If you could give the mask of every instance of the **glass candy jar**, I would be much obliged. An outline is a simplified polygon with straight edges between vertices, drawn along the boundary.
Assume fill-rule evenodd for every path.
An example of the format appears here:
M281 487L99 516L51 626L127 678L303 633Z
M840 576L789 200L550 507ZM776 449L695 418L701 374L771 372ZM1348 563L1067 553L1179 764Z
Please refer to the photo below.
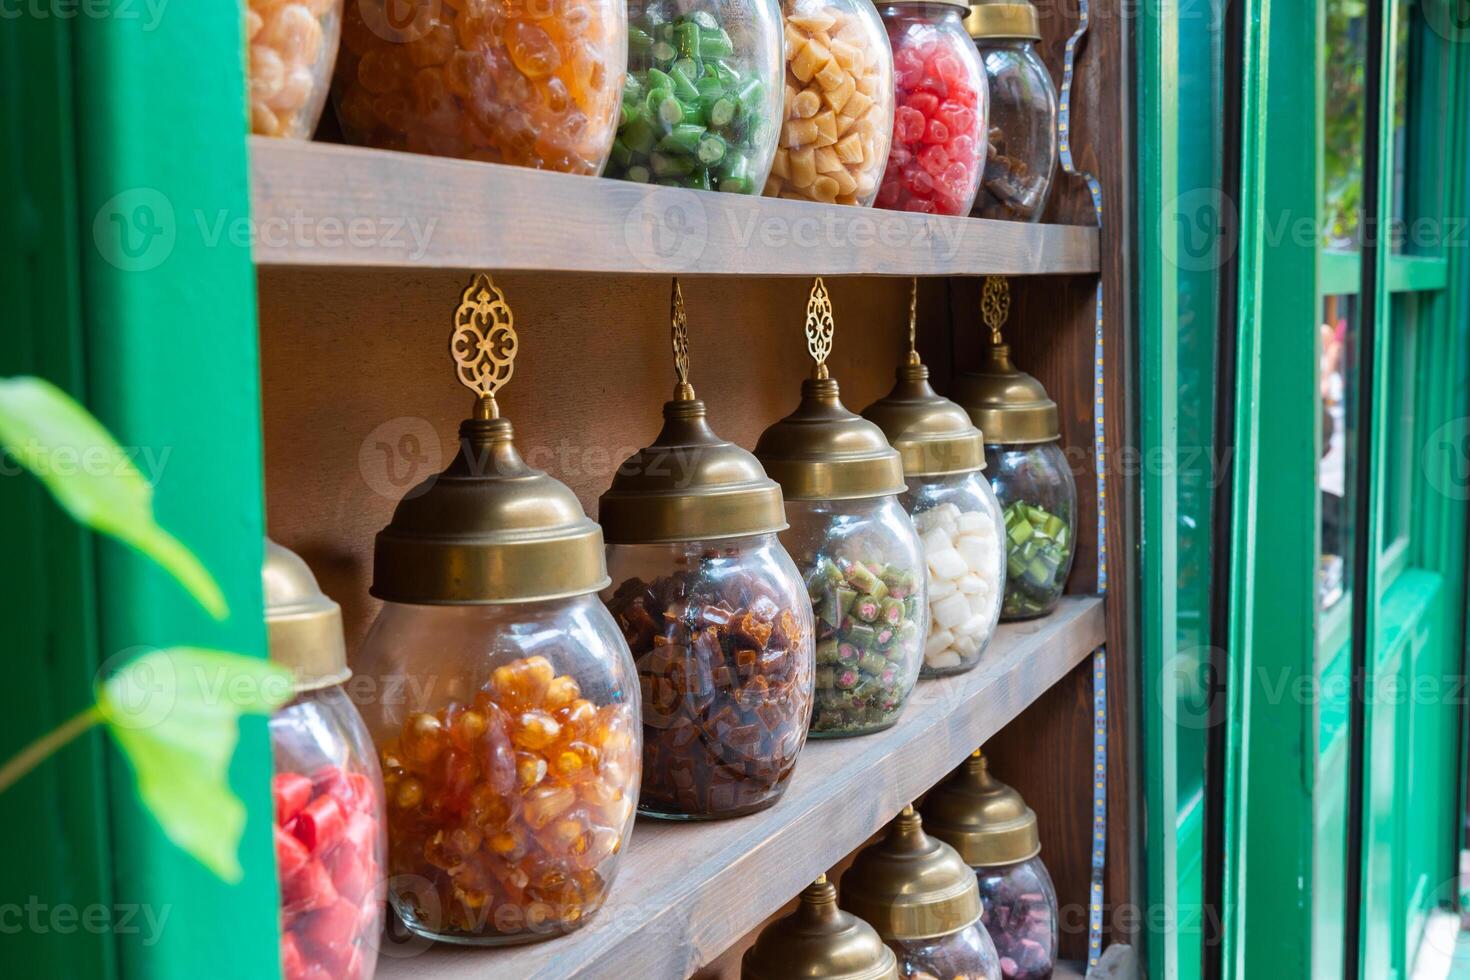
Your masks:
M961 767L926 796L922 814L930 833L955 848L963 859L975 870L984 906L983 921L997 949L1002 975L1007 980L1044 980L1052 975L1057 955L1058 911L1055 889L1041 857L1036 815L1014 789L991 777L985 758L978 750Z
M281 961L284 980L320 976L372 979L383 918L383 888L385 859L384 798L378 761L364 721L341 686L352 674L347 667L340 607L321 592L307 564L294 553L267 539L263 581L270 659L294 672L295 696L271 717L269 726L273 755L274 837L281 902Z
M951 846L923 832L921 819L910 805L894 820L884 838L861 851L841 879L840 906L871 925L897 955L899 976L908 980L1002 980L997 951L981 920L982 905L976 876Z
M868 0L783 0L785 77L780 143L764 192L766 196L868 207L873 203L889 152L893 115L893 58L878 15Z
M988 149L980 189L971 213L977 217L1035 222L1041 218L1051 187L1057 159L1057 94L1051 76L1035 50L1035 42L1041 38L1037 10L1029 0L982 0L972 3L964 24L979 49L988 79L989 99Z
M342 47L334 83L334 102L345 139L363 145L589 175L602 173L617 129L627 52L627 20L623 0L526 0L516 3L437 2L416 4L406 24L396 0L360 0L346 5Z
M1002 621L1026 620L1050 613L1064 591L1074 558L1077 509L1076 483L1066 456L1060 447L1059 409L1037 379L1015 367L1000 331L1010 303L1004 278L988 277L982 306L992 331L992 343L978 371L958 376L954 396L985 435L987 472L1002 509L1007 551L1005 591L1001 612Z
M376 540L371 593L385 602L358 655L359 670L378 694L365 714L381 758L388 801L390 900L406 925L421 936L464 944L496 945L548 938L578 928L603 904L632 827L639 786L641 754L636 677L626 643L596 594L608 583L601 533L567 487L522 462L508 421L500 417L493 393L509 376L517 341L503 296L483 274L465 292L452 345L462 381L480 395L474 416L460 425L461 452L446 470L408 493Z
M751 454L715 435L688 379L687 331L678 280L674 282L673 331L678 381L673 399L664 405L664 425L654 443L624 462L599 504L614 585L603 594L634 655L642 697L645 775L641 812L670 819L719 819L767 809L783 794L805 741L812 708L813 628L810 610L798 571L776 535L785 525L780 489Z
M251 132L260 135L305 139L311 138L324 108L339 47L344 0L249 0L246 11L247 69Z
M628 73L622 89L621 119L606 175L640 182L746 194L760 194L776 149L781 109L783 69L781 19L776 0L629 0Z
M817 363L815 376L803 382L801 402L794 412L764 431L754 452L784 492L789 529L781 536L806 581L817 629L815 703L811 730L813 737L844 737L882 730L895 724L916 682L928 623L925 567L918 535L898 499L905 489L900 458L876 425L848 411L841 401L837 381L829 376L825 362L831 347L833 328L830 301L820 278L814 288L807 321L808 348Z
M1004 591L1005 563L1002 556L1001 513L995 494L982 472L985 464L983 437L962 408L934 392L928 381L929 373L915 350L916 285L910 308L909 350L892 391L863 412L864 417L878 424L902 458L907 490L900 498L921 537L928 570L929 627L921 676L945 676L974 668L994 634Z
M797 909L767 926L742 958L740 980L899 980L897 957L870 925L838 907L834 888L823 875L801 892Z
M893 0L880 6L893 50L896 93L892 146L877 203L879 207L932 214L967 215L971 210L987 155L988 89L981 59L963 26L965 6L930 0Z

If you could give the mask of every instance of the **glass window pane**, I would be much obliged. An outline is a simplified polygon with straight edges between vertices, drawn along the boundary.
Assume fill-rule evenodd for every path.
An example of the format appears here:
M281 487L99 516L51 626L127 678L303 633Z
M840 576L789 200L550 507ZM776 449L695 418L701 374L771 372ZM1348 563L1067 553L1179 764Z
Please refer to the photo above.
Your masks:
M1403 251L1409 218L1408 207L1408 192L1410 141L1409 113L1410 109L1412 52L1411 47L1411 28L1415 12L1412 0L1398 0L1394 38L1393 119L1392 153L1393 159L1391 212L1389 218L1393 233L1390 237L1392 251Z
M1351 590L1349 575L1352 540L1352 506L1354 471L1354 434L1357 411L1353 364L1359 302L1355 295L1325 296L1319 344L1319 391L1322 416L1321 455L1319 459L1319 486L1321 513L1321 559L1319 579L1319 607L1324 615L1332 614ZM1323 629L1324 653L1332 654L1337 628Z
M1364 128L1364 75L1366 34L1365 5L1363 0L1327 0L1324 125L1323 244L1331 248L1357 248L1362 196L1362 168Z

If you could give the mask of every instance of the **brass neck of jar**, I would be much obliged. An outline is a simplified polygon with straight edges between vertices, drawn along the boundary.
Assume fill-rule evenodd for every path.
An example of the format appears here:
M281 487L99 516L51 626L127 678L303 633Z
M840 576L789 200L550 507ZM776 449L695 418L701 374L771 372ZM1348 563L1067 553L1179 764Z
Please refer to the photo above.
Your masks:
M459 432L461 451L449 469L451 473L476 477L513 477L527 474L530 470L515 446L512 422L495 414L467 419L461 422ZM489 398L490 411L494 411L494 398Z
M837 903L837 891L824 874L801 892L798 912L802 920L814 926L835 925L841 915Z

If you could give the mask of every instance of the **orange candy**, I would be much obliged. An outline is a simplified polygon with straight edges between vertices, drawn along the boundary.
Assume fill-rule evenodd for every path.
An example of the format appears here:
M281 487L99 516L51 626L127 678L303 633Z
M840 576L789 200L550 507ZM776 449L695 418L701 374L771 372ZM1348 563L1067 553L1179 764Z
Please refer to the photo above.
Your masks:
M420 3L411 19L389 17L403 0L361 0L347 5L343 23L343 43L334 85L339 118L347 139L366 145L592 175L600 174L616 132L627 45L625 4L611 0L525 0L515 3L463 0Z
M451 703L437 712L408 715L398 738L380 750L391 807L389 818L390 862L393 873L429 881L438 894L439 921L425 921L436 909L410 893L400 896L424 925L437 932L466 935L512 935L530 929L566 931L581 923L601 905L610 875L609 863L621 850L631 825L641 760L631 710L627 704L594 705L569 675L558 676L549 660L531 656L497 668L469 706Z

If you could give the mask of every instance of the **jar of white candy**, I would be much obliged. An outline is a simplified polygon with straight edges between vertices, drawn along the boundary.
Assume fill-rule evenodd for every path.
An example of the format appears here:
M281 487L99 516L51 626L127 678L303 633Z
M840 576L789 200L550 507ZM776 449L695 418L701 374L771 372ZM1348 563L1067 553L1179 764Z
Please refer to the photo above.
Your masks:
M907 490L900 497L922 539L928 571L930 624L920 676L931 677L958 673L974 667L996 630L1004 588L1005 563L1002 559L1002 519L996 496L982 472L985 465L983 437L962 407L938 395L928 383L929 372L914 349L915 303L911 300L909 353L898 370L896 387L862 414L880 426L902 458Z

